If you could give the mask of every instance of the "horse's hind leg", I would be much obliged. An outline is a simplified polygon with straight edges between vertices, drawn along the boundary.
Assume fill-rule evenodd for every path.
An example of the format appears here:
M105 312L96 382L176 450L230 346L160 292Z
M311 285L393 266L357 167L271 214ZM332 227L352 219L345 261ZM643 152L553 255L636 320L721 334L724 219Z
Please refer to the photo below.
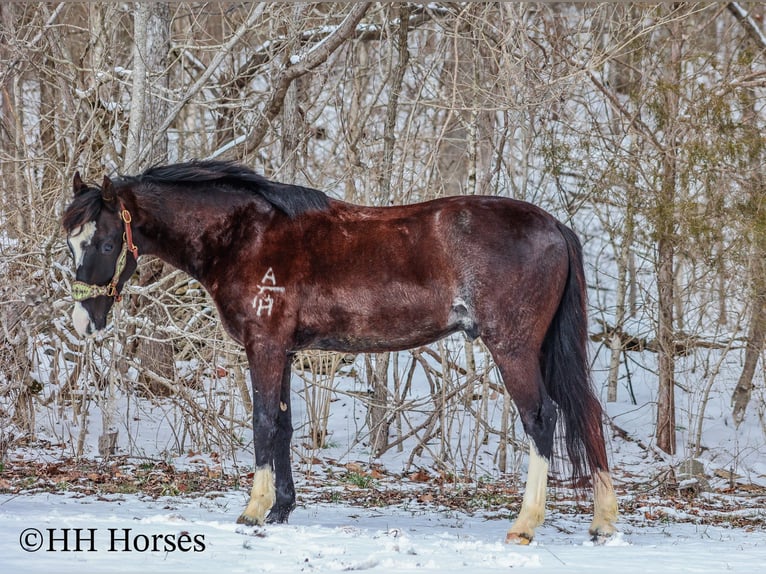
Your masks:
M575 411L576 415L582 419L581 441L585 451L585 455L591 474L594 503L594 516L589 531L594 541L604 541L616 533L615 523L618 517L618 505L608 468L608 462L602 422L602 409L595 395L587 392L586 396L578 396L578 401L565 403L560 408ZM575 425L572 425L566 429L570 435L577 430ZM564 410L565 420L567 416Z
M517 354L501 353L488 343L506 386L519 411L525 431L531 440L527 481L521 509L517 518L507 534L506 541L522 544L527 544L534 538L535 529L544 521L548 468L552 453L554 432L557 414L555 405L544 389L538 357L533 353Z
M538 453L533 443L530 446L530 453L527 479L521 509L516 519L507 533L506 543L528 544L533 539L536 528L541 525L544 519L549 461Z
M609 472L605 470L597 470L592 475L594 498L594 517L589 532L595 541L603 541L613 536L616 532L615 522L618 516L618 505L616 497Z

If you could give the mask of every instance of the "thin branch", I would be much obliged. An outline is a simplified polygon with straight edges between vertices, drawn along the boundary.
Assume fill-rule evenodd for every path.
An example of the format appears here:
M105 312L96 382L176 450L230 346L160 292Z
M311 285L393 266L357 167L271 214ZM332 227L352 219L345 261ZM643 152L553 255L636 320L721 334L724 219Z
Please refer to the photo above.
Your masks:
M138 164L142 164L150 153L152 148L158 144L181 111L192 98L204 88L208 81L219 69L222 62L242 39L247 32L254 27L256 22L262 15L266 7L266 3L260 3L252 12L248 18L237 30L227 43L223 45L211 62L207 69L168 113L166 118L156 131L150 145L144 146L138 160Z
M766 50L766 36L748 12L737 2L730 2L726 4L728 9L744 28L748 35L758 46L762 50Z
M665 153L665 148L650 128L642 121L637 113L631 113L619 100L596 76L591 70L587 70L587 74L593 84L607 99L613 108L623 116L630 122L630 126L634 127L652 142L658 151Z
M346 17L337 28L302 57L290 57L287 64L278 77L271 95L257 123L250 132L246 147L246 153L251 153L259 148L273 120L281 111L287 91L293 81L309 72L323 63L344 43L350 38L372 2L365 2L354 5Z
M61 1L55 8L37 34L32 39L25 43L25 47L28 49L35 47L50 30L54 29L54 24L67 3ZM4 84L7 76L13 72L20 61L24 60L25 62L29 61L28 53L22 53L3 65L0 75L0 85Z

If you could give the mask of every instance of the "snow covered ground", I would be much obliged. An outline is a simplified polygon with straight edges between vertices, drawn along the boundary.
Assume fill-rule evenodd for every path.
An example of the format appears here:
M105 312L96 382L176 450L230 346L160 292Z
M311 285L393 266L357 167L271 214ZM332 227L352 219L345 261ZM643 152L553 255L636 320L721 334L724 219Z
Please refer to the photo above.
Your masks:
M502 541L519 504L519 476L490 475L509 496L472 505L448 505L449 496L459 496L460 485L442 489L427 458L416 461L428 479L421 484L411 478L400 453L388 452L371 491L384 493L380 501L365 502L364 487L352 491L341 479L354 465L368 479L371 460L363 445L349 446L356 418L363 417L346 398L333 403L330 430L335 446L318 453L321 462L306 463L313 455L296 440L293 465L300 502L288 525L253 528L234 524L247 499L247 464L237 470L224 463L231 489L222 492L200 487L193 496L174 482L175 496L154 498L145 494L124 494L103 488L117 471L94 461L97 476L89 478L90 470L71 471L55 461L68 457L66 444L44 450L35 445L14 450L0 479L0 574L22 572L210 572L325 572L329 571L412 572L486 572L528 569L540 572L762 572L766 562L766 518L763 433L756 416L735 430L727 421L726 391L713 395L706 416L708 450L699 459L710 490L683 499L662 487L669 467L676 467L683 482L682 462L688 454L665 458L652 447L652 397L639 395L638 406L624 402L606 405L612 422L628 432L627 438L610 431L609 447L621 506L620 535L605 546L595 546L588 540L589 501L575 511L566 494L552 492L547 519L530 547L508 546ZM183 455L168 461L156 452L149 462L131 463L134 473L144 465L156 473L206 469L220 469L221 464L203 454ZM305 417L300 384L296 384L295 404L299 438ZM163 436L159 430L147 426L136 440L150 448L152 435ZM491 464L490 446L484 446L478 459ZM245 443L240 460L250 459L250 447ZM437 497L421 496L429 488ZM636 388L648 395L648 384ZM54 465L43 474L46 461ZM523 476L525 457L519 468ZM88 435L95 442L97 431Z
M80 418L39 403L37 441L11 449L0 477L0 574L23 572L209 572L325 572L329 571L412 572L484 572L530 569L540 572L761 572L766 566L766 448L760 395L741 427L731 423L729 397L742 365L734 352L722 356L711 350L709 372L705 361L684 357L678 361L678 456L663 455L652 444L657 396L652 354L647 353L621 377L619 403L606 403L608 447L621 507L620 536L603 546L594 546L587 537L591 510L574 512L566 497L552 502L546 522L530 547L507 546L503 541L519 503L526 463L526 447L515 448L505 474L496 468L497 435L477 442L473 413L455 410L443 436L425 444L423 454L408 461L418 437L378 458L371 456L364 437L366 408L354 395L367 389L351 372L365 369L360 358L335 378L326 447L315 451L308 443L307 388L293 375L294 424L293 465L300 501L289 525L250 528L234 524L248 497L247 475L252 463L251 430L243 430L241 448L229 459L173 443L179 434L169 423L183 421L165 402L149 402L137 395L120 396L115 411L126 414L116 453L134 467L147 466L159 474L189 469L228 476L227 492L197 488L194 497L175 483L176 496L152 498L146 494L123 494L103 488L116 472L97 456L102 421L100 404L90 409L83 459L96 466L74 471L56 461L72 459ZM509 494L501 500L452 507L444 501L453 491L440 491L438 464L442 443L463 448L463 458L456 457L453 478L466 474L474 483L500 484ZM339 482L358 465L362 479L373 478L388 495L371 504ZM414 426L433 409L426 375L417 370L408 397L417 406L409 423ZM602 395L608 358L604 347L594 348L594 380ZM699 491L680 499L679 489L666 485L672 469L681 484L701 482ZM484 415L498 429L503 400L489 397ZM404 352L399 359L402 380L413 358ZM683 466L691 457L699 467L690 476ZM434 499L417 495L421 487L440 494ZM426 479L419 485L409 476L422 472ZM628 396L626 382L630 382L636 403ZM476 391L476 405L488 394ZM43 392L54 393L58 387L48 384ZM49 381L47 370L38 379Z
M551 514L532 545L523 548L502 543L509 522L484 516L396 505L377 509L325 503L302 505L295 510L290 524L258 528L238 526L234 521L246 498L243 491L193 498L175 497L152 500L134 495L87 497L57 494L0 495L0 572L100 572L286 572L368 571L373 572L493 572L521 569L546 572L736 572L740 574L762 572L766 561L766 532L686 523L646 524L621 523L621 536L604 546L594 546L587 538L588 517ZM64 551L65 537L70 551Z

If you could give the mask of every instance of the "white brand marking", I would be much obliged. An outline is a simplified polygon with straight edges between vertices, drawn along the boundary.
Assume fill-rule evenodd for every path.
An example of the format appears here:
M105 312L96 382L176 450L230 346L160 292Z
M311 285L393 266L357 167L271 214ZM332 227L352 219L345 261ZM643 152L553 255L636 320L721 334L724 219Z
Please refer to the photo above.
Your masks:
M273 270L270 266L258 286L258 295L253 299L252 306L256 311L256 316L260 317L264 313L269 317L271 316L275 299L272 297L272 293L284 293L286 288L276 285L276 278Z

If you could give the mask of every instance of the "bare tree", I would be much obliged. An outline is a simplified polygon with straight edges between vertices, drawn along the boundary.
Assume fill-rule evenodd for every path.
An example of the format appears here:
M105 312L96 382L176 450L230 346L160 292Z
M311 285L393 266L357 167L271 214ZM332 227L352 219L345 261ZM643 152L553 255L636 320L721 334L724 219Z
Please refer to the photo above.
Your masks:
M742 120L747 144L748 172L750 176L742 185L745 189L747 210L745 221L748 228L745 232L749 237L751 250L749 272L751 296L749 325L747 331L747 341L742 371L731 397L732 414L735 424L740 425L744 419L746 411L751 399L756 368L766 341L766 231L763 225L766 215L764 200L766 189L762 168L764 155L763 142L760 134L763 128L757 103L757 97L753 88L748 87L743 90L742 103L743 107ZM761 55L766 48L766 39L753 18L736 3L728 3L727 7L744 27L750 39L748 46L754 46ZM762 65L762 58L752 57L753 73L757 74ZM763 7L758 7L759 16L763 16Z
M11 278L0 297L3 326L0 411L16 413L17 433L32 431L35 413L45 412L77 454L86 453L88 408L108 391L133 409L160 405L174 436L168 450L217 445L235 457L250 409L243 355L224 335L209 300L197 284L177 272L144 262L117 316L119 334L104 345L80 344L70 331L66 294L73 273L57 220L70 195L71 177L76 168L90 181L112 172L136 173L154 163L210 156L242 159L266 175L327 190L338 197L371 205L416 201L453 193L497 193L539 203L575 228L586 248L595 339L604 332L608 373L594 377L608 400L623 400L620 387L638 379L649 388L636 390L657 409L656 444L671 453L685 428L697 427L696 452L704 439L704 405L711 393L733 393L734 420L741 420L760 377L757 367L764 343L762 153L764 72L758 6L749 15L739 3L664 5L512 3L265 3L224 5L183 3L5 3L0 6L0 179L0 272ZM353 397L365 412L356 435L380 452L409 447L408 462L429 451L442 467L477 469L478 452L491 442L504 469L515 444L512 412L485 350L456 337L438 346L377 358L368 378L353 383L370 386L373 395L347 393L321 376L304 376L326 386L315 410L321 419L337 396ZM116 411L109 425L120 430L118 448L141 449L131 438L142 422ZM738 385L707 366L740 354L743 367ZM304 421L315 446L325 443L326 420ZM426 391L412 389L417 380L425 381Z

